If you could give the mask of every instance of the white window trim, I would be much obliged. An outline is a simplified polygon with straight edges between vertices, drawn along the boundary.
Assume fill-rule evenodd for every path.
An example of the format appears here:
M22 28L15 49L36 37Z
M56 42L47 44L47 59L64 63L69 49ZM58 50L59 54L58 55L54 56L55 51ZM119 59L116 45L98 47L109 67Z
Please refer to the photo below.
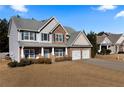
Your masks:
M36 49L24 49L24 51L27 50L29 51L29 57L28 58L35 58L35 50ZM32 57L31 57L30 52L32 50L34 51L34 56ZM25 57L25 52L24 55Z
M35 34L37 33L33 32L26 32L27 31L24 32L24 31L20 33L22 34L23 32L23 40L22 39L21 37L22 42L23 41L35 41L37 40L37 36L36 35L36 40L35 39ZM25 39L25 33L28 33L28 39ZM33 33L33 39L31 40L31 36L30 38L31 34L32 33Z
M64 50L63 49L59 49L55 49L55 54L56 57L63 57L64 55ZM56 53L57 53L59 54L57 55L56 55ZM56 51L56 50L59 51L57 52ZM62 56L61 54L62 52Z
M64 40L63 35L65 34L59 33L55 33L55 41L59 42L63 42ZM57 34L58 36L58 41L57 38ZM60 40L60 38L61 38L61 39Z
M49 34L50 33L41 33L41 42L42 41L48 41L46 42L50 41ZM44 40L44 34L47 34L47 40ZM43 37L42 36L43 34ZM42 39L43 38L43 40Z

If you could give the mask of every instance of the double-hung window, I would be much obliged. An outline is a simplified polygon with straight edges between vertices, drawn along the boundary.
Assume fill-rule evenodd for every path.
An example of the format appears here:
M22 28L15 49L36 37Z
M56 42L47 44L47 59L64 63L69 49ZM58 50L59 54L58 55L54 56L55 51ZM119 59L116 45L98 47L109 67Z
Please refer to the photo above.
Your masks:
M63 49L55 49L55 55L58 57L63 57L64 56L64 52Z
M41 40L44 41L49 41L49 34L45 33L41 33Z
M22 40L36 40L36 33L34 32L22 32Z
M35 58L35 50L33 49L24 49L24 52L25 58Z
M29 32L23 32L23 39L25 40L29 40Z
M64 35L59 33L58 33L56 34L55 35L55 41L60 42L64 42Z

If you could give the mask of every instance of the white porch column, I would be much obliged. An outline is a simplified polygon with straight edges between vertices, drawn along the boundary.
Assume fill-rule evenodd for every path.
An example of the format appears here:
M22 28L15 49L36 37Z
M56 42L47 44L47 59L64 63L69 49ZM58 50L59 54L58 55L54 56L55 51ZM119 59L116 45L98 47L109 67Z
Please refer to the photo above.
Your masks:
M21 50L21 58L24 58L24 47L22 45Z
M99 52L101 52L101 45L99 45Z
M65 49L65 55L68 55L67 46Z
M41 56L44 56L44 49L45 48L41 47Z
M107 44L107 48L108 50L108 46Z
M119 46L117 44L117 54L119 51Z
M52 47L52 55L54 55L54 47Z

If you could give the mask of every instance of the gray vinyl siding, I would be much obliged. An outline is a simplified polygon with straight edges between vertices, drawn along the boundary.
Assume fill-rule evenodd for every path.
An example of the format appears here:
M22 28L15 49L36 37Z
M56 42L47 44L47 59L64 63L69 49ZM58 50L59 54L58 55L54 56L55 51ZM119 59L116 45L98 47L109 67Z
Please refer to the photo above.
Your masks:
M20 55L19 50L19 45L18 41L19 37L19 34L15 25L14 21L12 21L12 23L10 27L9 41L9 51L10 57L14 60L19 61L20 60L20 56L19 53Z

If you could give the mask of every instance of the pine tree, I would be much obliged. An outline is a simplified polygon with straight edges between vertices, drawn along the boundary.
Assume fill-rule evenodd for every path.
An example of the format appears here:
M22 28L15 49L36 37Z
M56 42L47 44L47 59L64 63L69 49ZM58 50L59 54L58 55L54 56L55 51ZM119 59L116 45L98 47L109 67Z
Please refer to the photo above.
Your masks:
M5 19L1 20L0 18L0 52L8 52L8 46L9 48L8 43L8 36L7 38L8 30L8 21Z
M96 33L92 31L89 31L91 32L87 34L87 36L93 47L92 46L91 52L91 56L94 57L95 57L95 56L97 52L98 47L97 46L97 39L96 41L97 37L96 39Z

